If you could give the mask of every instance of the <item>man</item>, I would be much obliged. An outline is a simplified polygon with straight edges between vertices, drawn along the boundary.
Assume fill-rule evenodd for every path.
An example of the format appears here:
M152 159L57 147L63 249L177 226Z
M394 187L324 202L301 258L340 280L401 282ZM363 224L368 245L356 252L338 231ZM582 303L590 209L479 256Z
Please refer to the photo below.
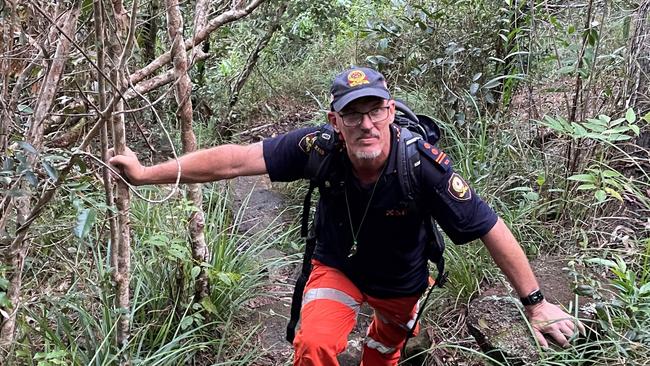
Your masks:
M418 300L428 285L427 257L423 254L430 230L426 230L430 214L455 243L464 243L480 238L522 299L538 340L546 348L547 342L542 334L546 334L560 345L568 346L567 338L584 328L558 307L545 301L523 251L507 227L452 168L448 156L429 145L421 154L419 207L428 207L426 212L405 207L396 172L396 152L401 130L392 124L395 116L395 104L380 73L368 68L352 68L336 76L331 89L332 101L327 119L342 142L340 153L333 158L329 169L336 178L319 185L321 196L314 225L317 244L312 263L313 267L303 295L300 328L294 340L295 365L337 365L336 356L344 350L361 304L365 301L376 310L364 344L362 366L397 365L406 334L413 326ZM192 153L180 158L181 182L206 182L246 175L269 174L272 181L289 181L305 178L305 168L319 130L311 126L251 145L223 145ZM172 161L144 168L130 151L127 156L114 156L109 162L119 169L135 184L174 183L177 175L177 163Z

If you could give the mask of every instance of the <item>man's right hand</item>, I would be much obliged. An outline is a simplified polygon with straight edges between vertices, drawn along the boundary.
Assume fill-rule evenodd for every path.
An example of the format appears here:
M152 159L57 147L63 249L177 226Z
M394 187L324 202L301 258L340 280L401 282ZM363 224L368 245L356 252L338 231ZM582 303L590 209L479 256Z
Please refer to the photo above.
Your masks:
M121 173L121 174L126 180L132 184L137 185L147 184L146 175L146 168L139 161L135 153L127 147L125 151L124 155L115 155L115 152L113 148L108 150L108 154L109 158L108 163Z

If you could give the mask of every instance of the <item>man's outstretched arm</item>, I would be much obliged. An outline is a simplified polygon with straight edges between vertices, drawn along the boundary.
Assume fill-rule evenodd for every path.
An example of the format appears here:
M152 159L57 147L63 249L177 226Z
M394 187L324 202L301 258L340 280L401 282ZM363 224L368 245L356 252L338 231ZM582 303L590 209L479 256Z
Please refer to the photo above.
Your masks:
M493 228L485 235L481 239L487 248L495 262L510 281L521 298L540 288L537 281L522 249L504 222L500 218ZM580 332L584 334L585 330L583 325L575 320L556 305L550 303L543 299L540 303L534 305L526 306L526 312L539 342L542 347L548 347L548 343L542 334L547 334L556 342L565 347L569 345L568 339L576 333L576 324Z
M262 142L249 145L241 145L227 144L197 151L179 157L178 161L172 160L149 167L142 166L136 156L131 150L127 150L126 154L114 156L109 159L109 163L118 169L128 178L131 183L136 185L153 184L170 184L175 182L180 163L181 177L180 183L196 183L213 181L241 176L265 174L267 172L264 160Z

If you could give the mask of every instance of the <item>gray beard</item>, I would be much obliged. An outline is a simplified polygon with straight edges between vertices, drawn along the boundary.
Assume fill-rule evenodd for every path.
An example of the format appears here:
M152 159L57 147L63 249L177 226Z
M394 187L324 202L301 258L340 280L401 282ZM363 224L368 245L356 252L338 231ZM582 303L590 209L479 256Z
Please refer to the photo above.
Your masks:
M361 160L372 160L378 158L381 153L380 149L375 151L365 152L361 152L359 151L354 153L355 157Z

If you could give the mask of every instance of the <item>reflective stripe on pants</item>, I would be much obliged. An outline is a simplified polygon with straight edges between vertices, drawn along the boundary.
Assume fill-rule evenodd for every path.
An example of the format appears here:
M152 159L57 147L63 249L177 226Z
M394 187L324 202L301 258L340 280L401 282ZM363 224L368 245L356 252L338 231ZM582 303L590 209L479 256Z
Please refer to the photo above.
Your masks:
M303 295L303 304L299 329L294 340L295 355L293 364L302 366L313 365L339 365L336 356L345 350L349 334L355 326L360 306L364 301L374 308L375 315L368 329L368 333L364 343L362 366L382 366L397 365L400 355L400 351L407 333L407 324L413 324L416 312L419 296L389 299L378 299L362 293L342 272L313 260L313 268Z

